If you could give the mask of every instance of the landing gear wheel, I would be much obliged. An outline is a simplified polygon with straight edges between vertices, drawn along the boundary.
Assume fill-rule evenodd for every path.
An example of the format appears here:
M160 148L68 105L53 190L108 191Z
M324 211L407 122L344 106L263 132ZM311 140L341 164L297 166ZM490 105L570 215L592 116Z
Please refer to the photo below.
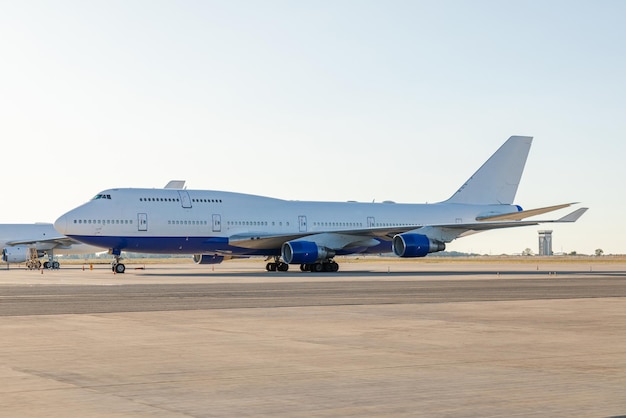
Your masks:
M324 263L324 271L329 272L337 272L339 268L339 266L336 262L332 261L328 261L330 262Z
M326 261L319 263L306 263L300 265L300 270L304 272L337 272L339 269L339 264L332 260Z
M282 262L277 257L275 262L268 262L266 265L266 270L269 271L279 271L284 272L288 271L289 267L289 264Z
M123 274L125 271L125 265L121 263L119 263L113 265L112 270L116 273Z

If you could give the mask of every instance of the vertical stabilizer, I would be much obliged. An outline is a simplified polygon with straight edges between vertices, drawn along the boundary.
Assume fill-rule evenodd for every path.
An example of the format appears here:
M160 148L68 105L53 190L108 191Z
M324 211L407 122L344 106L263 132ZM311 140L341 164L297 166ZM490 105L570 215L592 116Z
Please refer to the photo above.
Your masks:
M514 200L532 141L532 137L520 136L511 136L459 189L446 203L477 204L512 204Z

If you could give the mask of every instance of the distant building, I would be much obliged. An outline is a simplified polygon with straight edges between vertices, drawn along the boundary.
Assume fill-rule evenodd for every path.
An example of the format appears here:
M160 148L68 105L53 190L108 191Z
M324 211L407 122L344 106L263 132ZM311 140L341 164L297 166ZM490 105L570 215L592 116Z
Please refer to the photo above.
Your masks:
M538 230L539 238L539 248L538 255L549 256L553 255L552 246L552 230Z

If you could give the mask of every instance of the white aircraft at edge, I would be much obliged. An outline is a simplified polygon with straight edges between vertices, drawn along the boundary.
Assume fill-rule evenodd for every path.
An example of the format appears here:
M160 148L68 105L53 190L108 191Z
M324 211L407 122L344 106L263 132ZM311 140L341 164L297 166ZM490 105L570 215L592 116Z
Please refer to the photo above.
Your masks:
M47 255L48 260L43 262L43 267L56 269L60 267L59 262L54 259L54 254L61 254L65 255L94 253L104 251L104 249L91 246L67 237L57 232L52 223L34 223L32 224L0 224L0 248L2 252L2 261L6 262L7 266L12 263L25 263L27 268L37 269L42 266L40 258Z
M557 220L523 220L529 217L568 207L571 203L524 211L513 203L533 138L513 135L447 201L431 204L416 204L290 201L267 197L212 190L187 190L182 188L183 181L171 182L164 189L146 188L121 188L102 191L91 200L59 217L54 225L60 233L88 244L108 248L115 257L112 269L121 274L126 269L120 261L121 251L172 254L192 254L196 263L211 264L239 256L267 256L269 261L266 266L267 271L287 271L290 264L298 264L302 271L337 271L339 267L333 257L359 253L383 253L393 251L398 257L422 257L430 253L445 250L445 244L457 238L488 230L533 225L546 222L574 222L588 209L583 207Z

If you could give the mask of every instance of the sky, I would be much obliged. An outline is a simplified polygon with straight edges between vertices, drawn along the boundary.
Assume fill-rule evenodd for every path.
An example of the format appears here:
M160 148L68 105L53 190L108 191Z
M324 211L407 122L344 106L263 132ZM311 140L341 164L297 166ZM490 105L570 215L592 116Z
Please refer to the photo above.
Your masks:
M53 222L58 216L90 199L101 190L118 187L162 187L171 179L186 180L188 189L227 190L293 200L433 203L449 198L511 134L535 137L515 202L526 209L571 202L591 209L575 224L555 224L486 232L453 241L448 250L490 254L513 254L538 247L537 230L552 228L554 252L626 254L625 180L626 136L626 2L618 1L309 1L66 1L0 0L0 156L2 163L2 196L0 223ZM539 217L553 219L566 214L568 209Z

